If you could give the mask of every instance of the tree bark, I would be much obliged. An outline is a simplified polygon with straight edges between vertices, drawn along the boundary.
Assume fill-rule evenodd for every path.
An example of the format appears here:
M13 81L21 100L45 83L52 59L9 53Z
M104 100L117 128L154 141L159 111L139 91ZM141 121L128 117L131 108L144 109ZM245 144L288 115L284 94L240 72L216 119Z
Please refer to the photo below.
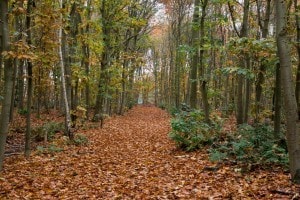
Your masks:
M4 58L4 97L2 105L1 113L0 118L0 172L3 168L3 163L4 159L5 147L8 131L9 123L9 118L11 103L12 92L13 80L13 72L12 68L13 66L12 59L10 58ZM8 14L8 0L4 0L0 1L0 11L2 27L2 49L1 53L4 51L9 51L10 49L9 35Z
M195 109L197 106L197 82L198 74L197 76L198 71L199 55L199 50L198 46L199 36L200 15L199 10L200 0L195 0L194 3L194 9L192 25L192 37L191 35L192 44L191 44L194 50L192 57L191 67L190 80L190 104L191 108Z
M62 90L65 109L65 134L68 135L70 140L73 140L74 136L71 130L72 123L71 120L70 110L67 92L65 74L65 70L63 52L63 46L62 41L63 33L63 29L64 28L60 27L59 32L59 50L60 66L61 74ZM60 0L60 6L62 9L63 5L63 4L62 0ZM61 17L61 22L62 20L62 15Z
M245 99L244 93L244 87L245 77L242 75L238 75L237 80L238 78L237 95L237 111L236 116L238 125L245 123L246 115L249 113L245 113L246 109L245 108L245 102L249 99L245 100L250 97L248 96ZM249 0L245 0L243 6L243 14L242 27L240 32L237 31L236 21L233 14L233 9L230 3L228 3L228 5L233 23L234 28L237 34L240 38L247 37L248 37L248 33L249 19L250 2ZM242 55L245 57L240 59L240 65L244 68L250 66L247 66L249 62L249 56L245 55Z
M28 87L27 104L27 108L26 125L25 144L25 156L28 158L30 156L31 146L31 111L32 95L33 91L32 78L32 67L33 69L32 62L29 60L27 60L28 74ZM27 7L26 20L27 40L28 47L32 45L31 34L31 16L32 10L33 0L29 0L28 3Z
M274 94L275 98L274 107L274 134L276 138L279 138L281 130L281 98L282 100L281 93L282 93L281 88L281 82L280 67L280 63L276 64L276 76Z
M255 97L255 121L258 121L258 117L262 106L261 100L262 92L263 88L262 87L263 84L265 79L264 75L266 71L267 66L263 63L261 63L259 67L259 70L256 84L255 89L256 90ZM271 1L273 0L267 0L267 4L265 10L266 10L265 13L263 20L262 18L260 12L261 14L261 7L259 3L259 0L256 0L257 4L258 23L260 27L262 34L261 38L267 38L269 30L269 25L272 8L271 7Z
M300 122L298 117L297 108L297 104L293 82L292 73L292 66L291 61L290 48L288 36L287 19L287 11L286 13L287 6L285 1L280 0L276 0L276 38L279 58L280 62L281 78L283 91L285 111L287 124L287 130L286 134L289 157L289 163L291 175L292 179L295 183L300 184Z
M90 107L90 83L89 79L90 71L90 61L89 63L90 55L90 47L88 43L89 42L84 41L82 45L83 57L82 63L83 63L85 71L85 74L87 78L85 85L85 97L86 111L86 115L87 119L89 119ZM87 19L90 20L91 18L91 8L92 0L87 0ZM89 34L90 30L90 26L88 23L85 28L85 30L81 31L85 34Z
M294 0L294 2L296 22L297 35L296 42L296 47L298 55L298 62L296 78L296 86L295 90L298 109L298 115L300 116L300 82L300 12L300 5L298 5L298 1L296 0Z
M205 33L205 27L206 9L208 4L208 0L203 0L202 3L201 7L202 9L202 14L200 20L200 45L199 64L199 73L201 86L200 90L202 95L203 106L205 117L205 121L210 124L209 107L208 97L207 88L208 81L205 75L204 60L204 56L205 50L203 49Z

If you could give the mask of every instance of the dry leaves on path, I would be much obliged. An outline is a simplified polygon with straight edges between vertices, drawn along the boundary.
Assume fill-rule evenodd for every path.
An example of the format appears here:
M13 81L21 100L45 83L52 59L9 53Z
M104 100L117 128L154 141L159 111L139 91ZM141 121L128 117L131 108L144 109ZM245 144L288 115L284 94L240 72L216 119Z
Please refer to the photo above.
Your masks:
M298 193L300 189L289 182L289 175L280 169L276 169L272 171L258 170L243 175L231 166L222 165L217 168L213 168L214 164L210 162L205 150L197 152L188 153L177 150L174 144L168 137L170 116L165 112L155 107L136 107L123 116L119 116L109 119L103 129L97 129L86 131L85 135L89 138L89 146L66 146L63 151L51 155L35 154L27 161L21 156L8 157L5 161L5 170L0 176L0 199L290 199Z

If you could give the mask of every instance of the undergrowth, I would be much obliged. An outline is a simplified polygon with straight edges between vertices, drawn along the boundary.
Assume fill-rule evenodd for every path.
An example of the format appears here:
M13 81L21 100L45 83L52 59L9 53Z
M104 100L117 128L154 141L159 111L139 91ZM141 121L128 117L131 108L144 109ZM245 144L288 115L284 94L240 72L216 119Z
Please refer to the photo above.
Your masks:
M32 130L32 136L35 140L36 141L52 141L55 136L56 133L61 132L64 130L64 125L63 123L55 122L49 122L45 123L41 126L34 127Z
M283 135L275 137L273 129L270 125L261 124L257 124L254 126L244 124L240 126L235 133L231 134L227 134L225 139L219 140L211 146L212 147L209 149L211 161L221 161L225 159L233 159L239 162L243 162L261 164L275 164L288 165L288 161L287 148L285 140Z
M171 121L171 125L172 129L168 136L175 141L176 145L180 148L186 151L193 151L201 148L205 146L208 148L211 160L221 162L225 160L233 160L237 162L256 164L278 164L287 166L288 162L287 148L285 138L283 134L279 136L274 136L273 127L265 124L245 125L240 126L234 133L225 133L221 131L223 120L217 115L211 115L211 123L206 123L204 119L204 113L199 110L194 110L183 104L180 110L172 109L171 113L173 117Z
M172 130L169 135L172 140L174 140L177 145L181 148L187 151L192 151L200 148L206 145L211 145L216 140L219 133L221 129L221 122L220 118L216 118L215 122L207 123L204 120L204 113L199 110L193 110L189 109L186 105L182 105L181 111L172 110L173 119L171 121Z

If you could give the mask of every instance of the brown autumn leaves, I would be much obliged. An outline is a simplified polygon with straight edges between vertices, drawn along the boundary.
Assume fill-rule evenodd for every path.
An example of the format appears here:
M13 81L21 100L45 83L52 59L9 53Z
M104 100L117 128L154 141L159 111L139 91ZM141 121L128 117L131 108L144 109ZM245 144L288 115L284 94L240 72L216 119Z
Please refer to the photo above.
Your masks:
M61 145L62 151L51 154L41 154L35 151L29 160L24 159L23 156L10 156L5 161L5 170L0 176L0 199L293 199L297 199L300 188L290 183L288 173L279 168L275 167L271 170L257 169L244 173L240 170L240 166L229 164L218 165L210 162L204 149L197 152L188 153L180 151L168 137L170 129L170 118L166 112L154 107L136 107L124 116L115 117L108 119L103 129L98 128L82 132L89 138L89 145L77 146L63 144L63 141L56 141L57 145Z

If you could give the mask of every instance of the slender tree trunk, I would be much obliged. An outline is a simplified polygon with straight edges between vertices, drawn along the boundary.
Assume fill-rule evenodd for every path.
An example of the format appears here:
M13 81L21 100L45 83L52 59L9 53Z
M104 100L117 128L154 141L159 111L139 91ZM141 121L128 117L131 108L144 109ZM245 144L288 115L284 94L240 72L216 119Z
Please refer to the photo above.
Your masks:
M59 51L60 65L61 75L62 89L65 111L65 134L69 136L70 140L73 140L74 136L71 130L71 126L72 126L71 122L71 118L69 104L67 92L65 74L65 70L63 52L63 46L62 41L63 33L63 29L64 28L60 27L59 32ZM63 7L63 3L62 0L60 0L60 5L61 9ZM62 20L62 15L61 17L61 22Z
M36 103L33 104L36 104L36 109L37 109L36 113L36 117L39 118L40 118L41 110L41 98L42 94L41 83L41 75L42 77L41 73L42 69L41 71L41 66L38 66L38 77L36 82L35 83L37 90L36 88L37 92L37 97L34 99L36 99Z
M126 77L125 72L128 66L126 65L128 65L128 61L125 61L123 65L122 72L122 78L121 82L122 88L120 99L120 103L118 113L119 115L123 115L125 103L126 95Z
M16 78L17 70L17 66L15 61L13 61L13 83L12 90L11 103L9 122L12 122L14 118L15 105L13 104L15 104L16 88Z
M28 72L28 88L27 103L27 107L26 126L25 145L25 156L28 158L30 156L31 146L30 139L31 141L31 111L32 93L33 89L32 82L32 67L33 69L32 63L29 59L27 62ZM31 20L32 6L34 2L33 0L29 0L28 3L27 7L26 20L27 40L28 47L32 45L31 36Z
M157 54L158 54L156 50L154 48L152 53L153 53L152 57L153 59L154 75L155 81L154 85L155 83L154 88L155 86L154 91L154 102L155 106L158 106L158 84L159 86L158 79L158 60L157 62L158 57Z
M33 88L32 81L32 65L31 61L28 61L28 84L27 82L28 86L27 105L27 110L26 123L26 127L25 144L25 156L28 157L30 156L31 146L31 113L32 95Z
M83 42L82 46L83 56L83 63L85 71L85 74L87 78L85 85L85 97L86 111L86 115L87 119L89 119L90 109L90 83L89 79L90 73L90 61L89 63L90 55L90 47L88 43L89 42ZM90 20L91 18L91 8L92 0L87 0L87 19ZM88 34L89 34L90 30L90 26L88 23L84 31L82 31L83 33Z
M3 167L4 156L5 150L5 146L8 132L9 122L9 118L11 103L12 92L13 80L13 72L12 68L13 66L12 59L10 58L4 58L4 97L1 110L0 121L0 171L2 171ZM2 27L1 31L2 33L2 51L9 51L10 49L9 35L8 14L8 0L4 0L0 1L0 11Z
M245 90L245 95L244 110L244 114L243 118L244 123L247 123L248 119L249 115L248 117L250 104L251 92L251 81L250 79L246 79ZM250 59L248 55L246 57L246 65L247 69L250 69L251 65L250 63Z
M195 109L197 106L197 85L198 81L197 80L198 76L197 75L198 71L199 55L198 40L199 42L199 31L200 17L199 10L200 0L195 0L194 3L193 23L192 24L192 45L194 49L194 51L192 55L191 72L190 75L190 104L191 108Z
M244 87L245 77L242 75L238 75L238 80L237 85L238 83L237 94L237 112L236 116L238 125L245 123L245 115L249 114L245 112ZM230 4L231 3L228 3L230 12L232 17L233 24L236 31L236 32L240 38L247 37L248 37L249 15L250 5L250 1L248 0L244 0L242 27L240 32L237 32L237 30L235 22L235 18L233 17L232 8ZM247 60L247 55L244 55L244 58L241 58L240 61L241 66L247 66L248 61Z
M300 122L298 117L297 108L297 104L293 82L292 73L292 68L290 50L288 35L286 6L286 2L281 0L276 0L276 30L277 34L276 36L278 51L279 58L280 62L281 78L283 91L285 111L287 123L287 133L286 133L288 149L289 156L289 160L291 175L292 179L295 183L300 184Z
M18 96L18 108L19 110L23 110L24 108L24 79L23 75L24 77L24 72L23 68L24 66L24 62L22 61L19 66L18 75L18 80L17 78L18 82L17 84Z
M244 95L243 97L244 78L242 75L238 75L237 80L237 98L236 96L237 102L237 111L236 116L237 120L237 124L239 124L239 125L244 123L244 111L243 107L244 109L243 101Z
M2 69L3 63L3 57L1 52L0 55L0 91L2 91L2 73L3 67ZM2 31L3 27L1 22L0 25L0 52L4 51L3 50L3 48L2 39L3 41L2 36ZM1 106L1 102L0 104Z
M98 86L98 90L96 100L95 110L94 114L93 121L97 121L101 120L101 125L103 116L105 96L106 86L105 84L107 83L106 78L107 68L109 53L108 51L109 47L109 31L107 15L106 1L102 1L101 13L102 19L102 29L104 37L103 36L103 41L104 45L101 57L100 69Z
M281 129L281 97L281 84L280 67L280 63L276 64L276 76L274 94L275 98L274 107L274 134L276 138L279 138Z
M70 29L68 32L64 31L64 27L62 27L63 31L62 30L61 44L63 60L64 71L65 77L64 76L65 82L66 92L68 103L69 108L71 109L72 103L72 85L71 78L72 74L71 67L71 60L72 50L71 52L72 47L69 41L68 40L68 35L70 31ZM61 0L61 8L64 10L68 1L66 0ZM64 95L62 90L62 98L64 98ZM68 15L69 18L72 18L70 17L72 16ZM71 24L70 28L72 26Z
M199 75L201 78L201 82L200 80L201 86L201 93L202 95L203 107L205 115L205 121L210 124L209 109L208 95L207 88L208 79L207 81L205 77L204 58L204 54L205 52L203 48L204 42L205 32L205 28L204 24L206 16L206 10L208 2L208 0L204 0L202 3L201 7L202 9L202 13L200 21L200 46L199 63Z
M104 48L102 55L101 66L99 80L98 87L98 91L96 101L95 111L93 119L94 121L98 121L101 120L101 115L103 115L104 102L105 98L105 93L106 75L107 55L106 49L107 48Z
M298 56L298 64L297 68L296 83L296 97L298 109L298 114L300 117L300 5L298 5L298 0L294 0L295 11L296 15L295 14L296 18L297 38L297 42L296 45Z
M255 87L256 92L255 95L255 119L256 117L255 121L258 121L258 117L262 106L261 98L263 89L262 86L264 82L265 78L264 76L267 68L266 64L262 62L259 67L259 70L257 80ZM271 1L273 0L267 0L267 5L266 5L264 18L262 20L261 14L262 10L261 8L261 4L259 4L259 0L256 0L257 4L258 23L262 32L262 38L267 38L269 30L269 25L272 8L271 5Z

